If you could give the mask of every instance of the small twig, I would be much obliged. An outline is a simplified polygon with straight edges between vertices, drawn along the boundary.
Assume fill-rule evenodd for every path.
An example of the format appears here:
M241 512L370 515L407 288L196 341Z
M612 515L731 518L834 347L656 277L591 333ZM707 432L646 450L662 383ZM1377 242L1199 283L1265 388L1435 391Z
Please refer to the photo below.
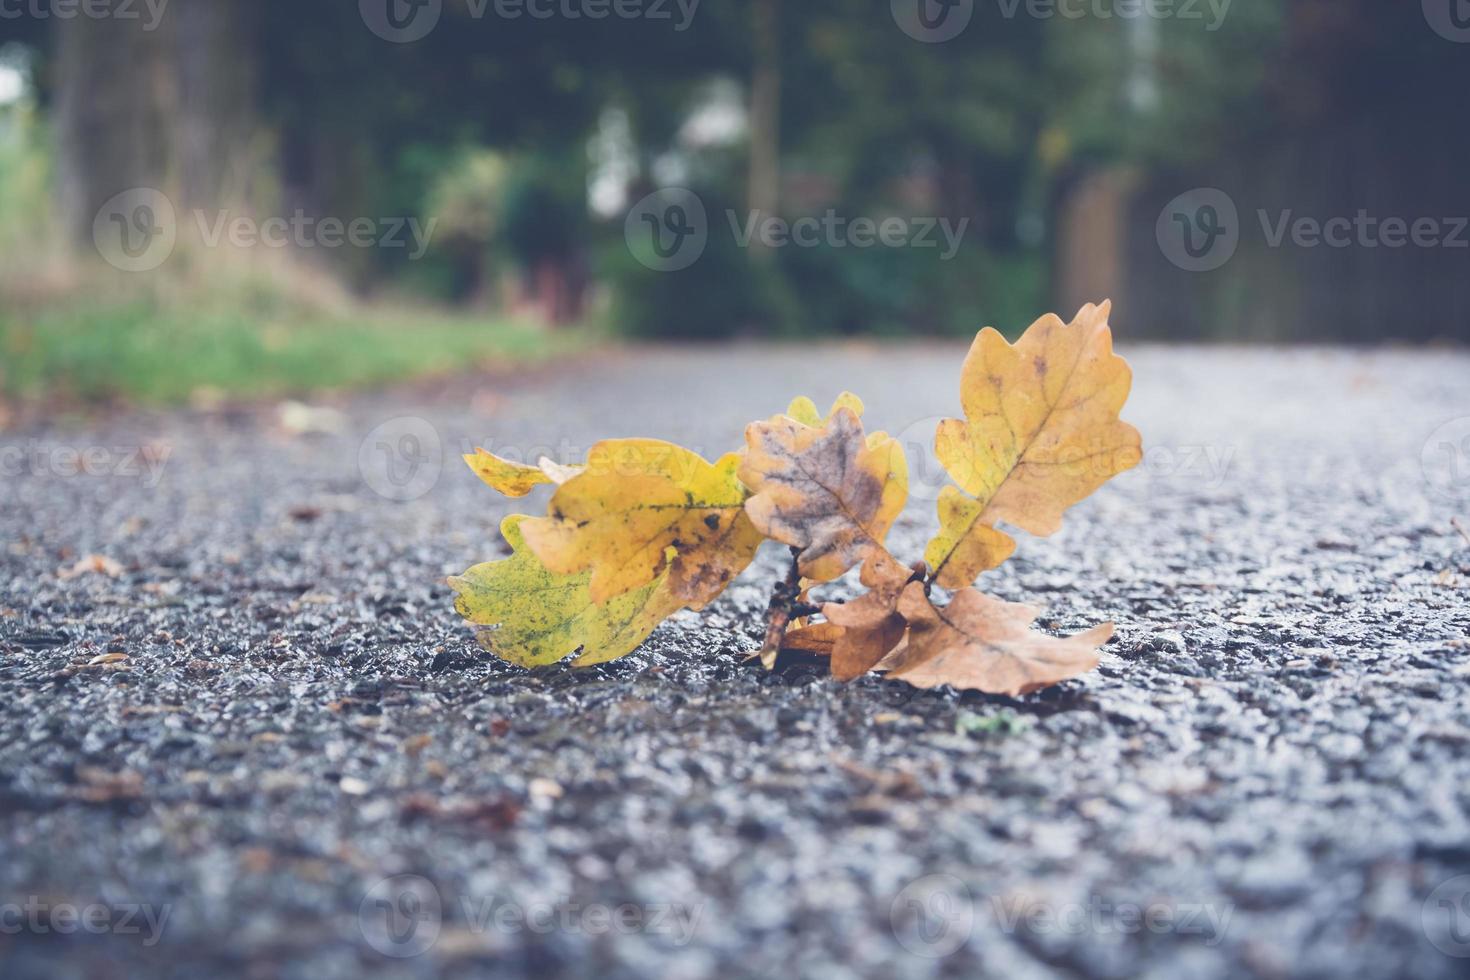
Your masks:
M1461 536L1466 542L1467 546L1470 546L1470 530L1462 523L1458 517L1451 517L1450 522L1452 526Z
M800 548L791 547L791 563L785 578L774 586L767 612L767 627L764 641L758 655L768 669L772 668L791 620L801 615L808 615L819 610L803 611L810 608L808 604L798 602L801 594L801 578L799 564Z

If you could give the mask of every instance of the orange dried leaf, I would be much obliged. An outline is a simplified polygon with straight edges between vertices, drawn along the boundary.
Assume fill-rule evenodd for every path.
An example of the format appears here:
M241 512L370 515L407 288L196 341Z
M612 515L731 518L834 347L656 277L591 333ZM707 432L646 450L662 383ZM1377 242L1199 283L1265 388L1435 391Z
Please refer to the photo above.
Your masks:
M790 630L785 635L781 643L781 650L804 652L821 656L831 656L842 631L841 627L831 622L818 622Z
M907 585L897 607L909 624L908 642L902 653L888 661L889 676L925 689L943 685L1017 697L1092 670L1099 661L1098 648L1112 636L1113 623L1105 623L1074 636L1058 638L1029 629L1039 612L1034 607L999 600L969 588L956 592L948 606L935 607L920 582Z
M116 578L124 572L123 566L116 561L104 555L93 554L82 558L69 567L63 567L57 571L57 578L63 581L69 581L85 575L98 574L111 578Z
M901 564L883 549L873 553L862 566L861 581L870 591L849 603L828 603L823 606L823 615L839 630L832 649L832 674L839 680L851 680L869 671L894 649L903 638L907 623L897 609L899 598L907 584L922 573L922 567L912 569Z

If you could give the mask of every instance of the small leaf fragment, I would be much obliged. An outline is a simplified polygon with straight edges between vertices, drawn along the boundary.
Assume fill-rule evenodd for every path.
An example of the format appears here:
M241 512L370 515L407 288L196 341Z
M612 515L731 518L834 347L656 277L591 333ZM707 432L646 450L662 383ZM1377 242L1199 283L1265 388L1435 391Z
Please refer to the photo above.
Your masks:
M590 589L593 600L600 603L651 583L667 570L670 592L682 603L698 609L713 599L752 561L762 538L745 513L746 489L735 476L740 457L732 452L713 464L694 453L670 443L649 439L607 440L594 446L584 471L561 485L552 498L547 518L528 518L520 525L528 546L548 569L562 575L591 570Z
M739 472L740 480L753 490L745 508L756 528L771 538L802 549L799 558L801 575L819 583L833 580L881 547L884 537L906 502L908 474L901 444L881 432L868 439L851 404L840 404L820 428L783 415L747 427L747 450Z
M982 715L969 711L962 711L956 716L955 729L956 734L987 736L1009 736L1025 732L1032 727L1032 719L1017 715L1011 710L1003 710L992 715Z
M888 676L925 689L943 685L1017 697L1087 672L1099 663L1099 649L1112 635L1113 623L1105 623L1070 637L1058 638L1029 629L1040 611L1030 606L998 600L969 587L956 592L947 606L934 607L921 582L907 585L897 607L909 624L908 642L901 656L890 659Z
M594 602L589 590L590 572L563 575L546 570L526 545L521 528L528 518L514 514L503 521L500 530L514 552L509 559L477 565L448 581L456 593L456 610L470 622L484 628L476 632L482 647L502 659L527 668L555 663L577 650L582 651L573 666L584 666L614 660L635 650L660 622L679 609L681 603L671 595L665 576L600 605Z
M71 566L58 569L57 578L62 581L69 581L85 575L98 574L111 578L119 577L124 570L122 565L109 557L99 554L92 554L80 559Z
M831 656L835 645L843 629L832 622L818 622L790 630L785 635L781 644L781 650L804 652L820 656Z
M538 468L549 478L550 482L560 485L583 472L586 467L579 465L570 465L562 464L543 456L538 461Z
M463 458L473 471L488 485L503 495L514 498L525 497L537 486L552 483L553 479L538 466L531 466L507 460L490 453L482 448L477 448L473 454L465 454Z

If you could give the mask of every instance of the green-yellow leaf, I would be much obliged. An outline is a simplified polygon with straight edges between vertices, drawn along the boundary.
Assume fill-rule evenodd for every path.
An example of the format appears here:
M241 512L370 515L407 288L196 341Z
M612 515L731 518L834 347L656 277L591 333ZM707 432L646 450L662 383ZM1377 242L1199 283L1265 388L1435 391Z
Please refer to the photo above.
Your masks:
M527 668L554 663L579 650L575 667L612 661L635 650L660 622L679 609L681 603L669 592L666 575L600 605L593 601L589 588L590 572L562 575L548 571L527 548L521 531L524 515L511 515L502 522L501 532L514 551L509 559L477 565L448 581L456 593L456 610L478 628L477 635L482 647L504 660Z
M741 459L732 452L713 464L687 449L653 439L607 440L593 447L585 471L563 483L552 497L547 518L528 518L521 526L528 546L548 569L563 575L591 571L590 590L594 602L604 602L656 580L667 571L669 590L682 603L698 609L713 599L752 561L762 538L745 514L744 505L748 492L735 475Z

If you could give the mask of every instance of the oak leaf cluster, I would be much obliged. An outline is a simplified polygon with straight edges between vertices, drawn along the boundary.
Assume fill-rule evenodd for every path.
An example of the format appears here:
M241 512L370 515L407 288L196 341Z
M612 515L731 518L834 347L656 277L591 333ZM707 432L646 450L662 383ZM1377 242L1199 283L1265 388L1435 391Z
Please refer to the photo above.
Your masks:
M1065 511L1141 459L1141 436L1118 417L1131 388L1131 369L1112 350L1108 303L1084 307L1069 324L1050 314L1035 322L1013 345L991 327L978 333L960 372L961 417L939 423L935 454L952 480L937 500L939 530L920 559L907 564L887 550L886 536L908 501L908 468L901 444L885 432L865 432L862 401L845 392L824 416L809 398L796 398L784 413L747 426L744 448L712 462L671 443L645 439L607 440L596 445L581 465L511 463L480 449L465 460L488 485L510 497L523 497L542 484L554 487L545 517L510 516L500 526L512 557L476 566L451 580L459 613L476 626L482 646L500 658L530 668L576 655L574 666L602 663L632 653L674 611L704 608L750 565L765 539L790 547L791 575L774 590L760 658L770 667L783 649L829 658L834 677L847 681L873 671L924 689L943 685L1016 696L1092 670L1113 629L1110 622L1066 638L1033 630L1038 609L992 597L974 588L976 577L1006 561L1017 545L1005 526L1045 537L1059 529ZM810 591L856 569L864 593L848 601L812 602Z

